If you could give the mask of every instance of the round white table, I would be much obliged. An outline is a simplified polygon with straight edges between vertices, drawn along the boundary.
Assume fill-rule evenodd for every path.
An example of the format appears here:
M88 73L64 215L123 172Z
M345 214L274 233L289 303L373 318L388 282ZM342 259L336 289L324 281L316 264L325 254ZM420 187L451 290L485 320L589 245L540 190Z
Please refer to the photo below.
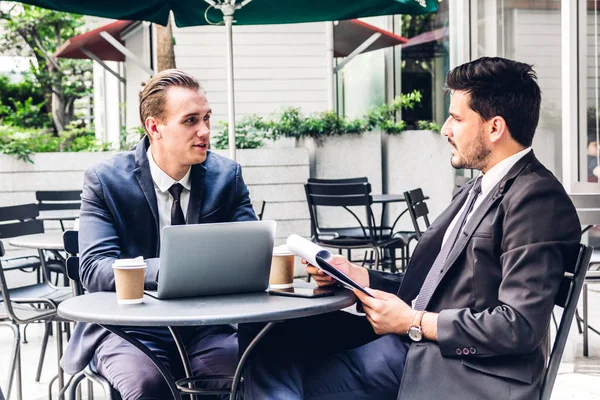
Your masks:
M16 247L27 248L41 250L64 250L63 237L63 232L47 232L43 233L21 236L9 239L9 245Z
M58 316L72 320L98 324L133 344L151 359L161 372L168 384L174 399L181 399L181 392L194 393L185 386L194 381L184 348L178 340L178 336L172 328L180 326L218 325L240 323L267 322L267 324L250 344L240 359L233 381L230 399L235 399L245 363L256 345L276 323L289 319L311 316L340 310L350 306L356 302L354 294L346 289L338 289L334 296L315 298L296 298L270 295L266 292L161 300L145 295L142 303L134 305L118 305L115 292L97 292L75 297L62 302L58 308ZM169 328L177 344L187 377L179 382L175 382L158 358L145 346L122 330L122 326L160 326Z

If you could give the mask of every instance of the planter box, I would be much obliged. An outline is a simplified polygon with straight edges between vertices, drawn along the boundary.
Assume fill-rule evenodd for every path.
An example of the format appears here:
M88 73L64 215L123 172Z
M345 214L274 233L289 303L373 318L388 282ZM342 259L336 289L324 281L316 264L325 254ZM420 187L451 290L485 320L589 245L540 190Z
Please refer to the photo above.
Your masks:
M454 186L455 169L450 165L451 149L446 138L438 133L430 131L406 131L398 135L388 135L386 139L385 154L387 162L384 168L388 193L400 194L406 191L421 187L425 195L431 197L427 202L431 222L447 207L451 200ZM399 203L389 205L386 212L389 223L393 223L396 216L406 208L405 204ZM397 229L408 230L414 230L409 214L405 214L398 223Z

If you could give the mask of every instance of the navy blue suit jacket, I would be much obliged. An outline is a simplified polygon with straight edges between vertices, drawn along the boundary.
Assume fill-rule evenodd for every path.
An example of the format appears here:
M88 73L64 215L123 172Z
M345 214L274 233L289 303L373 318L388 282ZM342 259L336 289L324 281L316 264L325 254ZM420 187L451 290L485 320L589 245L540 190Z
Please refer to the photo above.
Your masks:
M148 265L145 281L145 289L155 289L159 266L160 236L156 195L146 152L150 143L145 136L132 151L119 154L90 168L85 172L80 220L79 242L80 254L80 275L83 286L88 292L105 291L116 291L112 266L115 259L143 256ZM243 179L240 164L209 151L204 163L191 166L191 191L187 215L187 224L257 220ZM96 348L109 332L94 324L78 323L65 351L61 364L66 373L73 374L83 369L91 361Z

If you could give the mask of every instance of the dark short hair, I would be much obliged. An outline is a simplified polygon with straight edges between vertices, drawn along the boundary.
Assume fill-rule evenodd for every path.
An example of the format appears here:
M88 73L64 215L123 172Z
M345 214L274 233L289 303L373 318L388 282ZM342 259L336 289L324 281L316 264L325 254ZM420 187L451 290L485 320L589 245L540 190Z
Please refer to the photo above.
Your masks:
M525 147L530 147L538 124L541 100L541 91L537 82L536 74L531 65L498 57L484 57L461 65L453 69L447 74L445 90L450 91L455 90L464 91L470 95L470 101L469 105L485 122L496 116L501 116L505 121L513 139Z

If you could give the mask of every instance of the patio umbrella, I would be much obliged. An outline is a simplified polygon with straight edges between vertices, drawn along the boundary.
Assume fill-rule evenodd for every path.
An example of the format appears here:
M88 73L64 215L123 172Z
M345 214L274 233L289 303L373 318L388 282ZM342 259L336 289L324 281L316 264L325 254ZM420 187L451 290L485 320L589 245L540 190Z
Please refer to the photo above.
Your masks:
M197 0L108 0L89 2L78 0L26 0L20 2L55 10L125 20L141 20L153 22L166 26L171 11L177 26L182 27L224 23L227 29L228 81L229 145L231 158L235 159L235 139L232 26L233 22L239 25L279 24L342 20L362 17L401 14L419 14L437 11L438 0L290 0L286 1L276 0Z

